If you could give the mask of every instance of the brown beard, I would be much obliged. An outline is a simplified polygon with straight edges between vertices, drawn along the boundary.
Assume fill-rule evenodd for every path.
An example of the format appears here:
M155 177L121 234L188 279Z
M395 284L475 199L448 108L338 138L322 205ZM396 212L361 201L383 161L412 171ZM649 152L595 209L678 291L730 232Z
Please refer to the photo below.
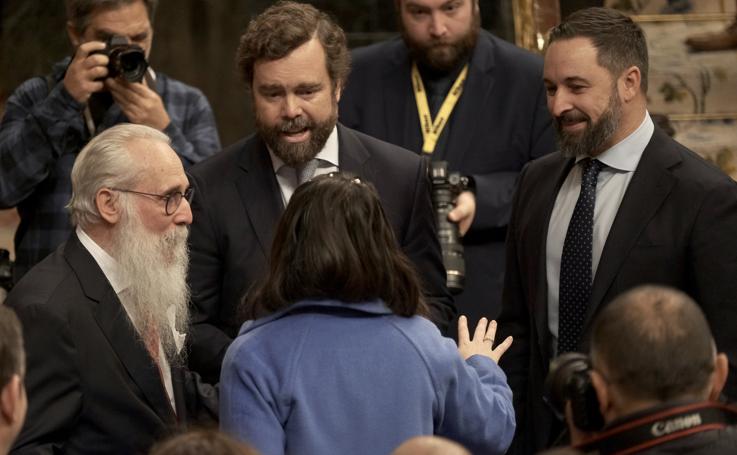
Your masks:
M564 157L575 158L581 156L590 156L604 152L603 148L619 127L621 116L621 104L615 87L612 93L606 110L594 124L589 116L577 110L567 112L559 117L554 118L554 123L558 148ZM587 127L578 134L570 134L565 132L562 127L562 122L566 118L587 121Z
M307 116L303 115L289 120L285 120L274 126L266 125L255 110L255 122L258 133L273 153L289 166L295 167L312 159L321 151L337 122L337 102L334 98L329 118L321 122L316 122ZM291 143L284 141L281 135L286 132L297 132L307 128L311 133L309 139L301 143Z
M468 31L455 42L448 42L440 40L433 40L429 43L422 43L414 40L408 34L400 17L399 23L401 34L413 60L425 67L440 72L447 73L457 68L460 64L468 59L476 45L480 28L480 14L479 9L472 5L476 10L473 14L471 26Z

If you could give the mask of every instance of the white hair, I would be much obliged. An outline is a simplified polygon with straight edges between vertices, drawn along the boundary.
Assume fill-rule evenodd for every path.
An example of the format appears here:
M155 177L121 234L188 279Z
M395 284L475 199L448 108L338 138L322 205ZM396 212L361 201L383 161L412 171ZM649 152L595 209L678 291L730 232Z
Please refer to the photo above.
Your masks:
M72 198L66 207L70 212L72 224L84 228L92 224L99 223L101 219L96 204L96 194L100 188L127 188L135 185L140 177L140 170L129 153L128 144L132 141L138 139L146 139L171 144L170 138L165 134L148 126L123 123L110 128L106 130L91 140L82 150L76 158L71 174L72 190Z

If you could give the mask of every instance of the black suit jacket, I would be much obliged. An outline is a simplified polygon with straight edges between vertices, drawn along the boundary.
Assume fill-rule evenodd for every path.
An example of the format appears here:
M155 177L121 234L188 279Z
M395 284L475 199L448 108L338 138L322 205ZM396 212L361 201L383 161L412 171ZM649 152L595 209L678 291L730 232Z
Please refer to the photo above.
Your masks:
M629 184L604 246L594 282L580 350L586 352L588 334L592 320L602 307L622 292L641 284L662 284L680 289L691 295L704 311L720 351L728 353L730 368L729 380L725 393L732 398L737 397L737 273L737 184L723 173L672 139L657 127ZM504 304L500 320L500 335L514 335L514 344L501 360L514 394L518 420L518 443L526 441L530 445L519 453L532 453L549 442L553 417L543 400L543 383L551 356L551 336L548 329L546 263L546 242L549 220L557 194L574 161L555 154L534 161L523 170L515 199L507 244L507 272L504 291Z
M190 366L209 380L217 380L225 351L243 321L238 310L245 292L265 275L274 230L284 207L268 150L258 136L250 136L192 168L191 177L196 187L196 196L193 202L194 220L190 234L191 261L189 274L194 311L190 357ZM444 329L455 312L451 297L448 293L430 199L426 163L417 156L407 151L338 125L339 165L341 170L353 173L375 185L401 247L417 268L433 311L435 322Z
M27 362L26 385L29 407L24 427L11 453L23 454L28 453L145 453L157 438L189 421L216 417L217 399L212 388L202 384L190 373L172 366L172 380L176 405L176 415L172 408L158 370L104 274L88 251L80 243L75 233L55 252L30 270L8 296L7 304L15 309L23 325Z
M466 262L466 288L455 300L460 313L466 314L473 323L482 316L495 318L499 313L504 269L504 241L517 175L527 162L554 150L554 141L542 78L542 59L481 30L471 60L463 93L451 116L432 159L448 161L450 170L473 176L476 184L476 215L471 228L463 240ZM339 117L342 123L370 135L419 153L422 146L422 138L411 80L411 59L403 40L397 39L354 50L351 75L340 101Z

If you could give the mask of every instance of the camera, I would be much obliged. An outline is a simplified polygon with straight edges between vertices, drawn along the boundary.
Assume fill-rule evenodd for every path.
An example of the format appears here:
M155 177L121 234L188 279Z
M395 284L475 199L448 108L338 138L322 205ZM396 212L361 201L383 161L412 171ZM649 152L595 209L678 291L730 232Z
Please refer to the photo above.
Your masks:
M105 49L97 52L108 56L109 60L108 66L108 77L116 78L121 77L129 82L141 82L145 75L149 65L146 59L143 48L135 44L130 44L125 36L113 35L107 40Z
M446 278L447 286L452 293L456 294L464 290L465 280L465 270L464 251L461 243L458 225L448 220L448 214L454 207L454 201L461 192L468 189L468 178L462 176L456 172L449 173L447 162L443 161L431 161L430 176L432 189L431 196L436 219L439 242L441 247L443 261L446 271Z
M599 403L590 377L591 365L588 356L575 352L568 352L557 357L551 362L549 372L545 381L545 399L551 406L559 419L564 420L566 402L570 400L573 421L576 427L585 431L598 431L604 426L604 420L599 409Z

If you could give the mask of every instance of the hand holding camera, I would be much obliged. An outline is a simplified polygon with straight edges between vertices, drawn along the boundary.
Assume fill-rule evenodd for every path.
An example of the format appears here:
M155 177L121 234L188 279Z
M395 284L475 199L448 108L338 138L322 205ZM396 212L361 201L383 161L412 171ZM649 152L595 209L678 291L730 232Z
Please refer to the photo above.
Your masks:
M108 68L109 56L99 52L107 47L104 42L96 41L91 41L82 44L78 47L67 69L63 82L66 89L73 98L80 103L87 103L90 97L93 93L101 91L104 87L103 81L108 75Z

